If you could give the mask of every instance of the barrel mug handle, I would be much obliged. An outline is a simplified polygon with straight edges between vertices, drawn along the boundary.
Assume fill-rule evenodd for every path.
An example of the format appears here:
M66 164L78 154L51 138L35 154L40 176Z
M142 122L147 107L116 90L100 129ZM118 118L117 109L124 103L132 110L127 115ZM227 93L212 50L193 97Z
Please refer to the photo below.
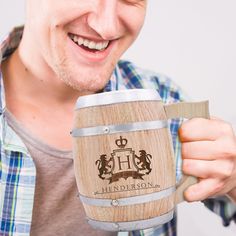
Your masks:
M164 105L164 108L168 119L172 119L181 117L189 119L194 118L198 118L196 117L209 119L209 103L208 101L204 101L202 102L183 102L166 105ZM177 188L175 196L175 204L177 204L184 201L184 191L190 186L198 182L196 177L184 175L183 176L179 182L176 187Z

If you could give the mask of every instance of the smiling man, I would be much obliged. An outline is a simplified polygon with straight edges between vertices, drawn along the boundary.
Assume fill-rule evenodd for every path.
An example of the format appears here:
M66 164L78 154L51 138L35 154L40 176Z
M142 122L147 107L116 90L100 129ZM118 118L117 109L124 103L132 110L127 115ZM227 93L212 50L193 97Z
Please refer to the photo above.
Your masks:
M2 58L1 67L1 140L0 187L1 191L0 206L0 235L40 236L55 235L59 236L88 235L116 235L116 233L99 231L89 227L85 221L85 216L82 206L77 197L77 189L73 170L71 130L74 106L77 98L83 95L114 90L141 88L156 88L165 103L182 101L184 99L180 89L167 78L158 74L145 71L126 61L120 61L121 55L127 50L137 37L144 22L147 0L26 0L26 20L24 28L16 28L2 44L1 49ZM204 201L213 210L219 209L225 224L229 224L230 220L236 217L232 201L236 199L236 143L234 134L231 127L223 121L215 120L193 119L182 125L179 134L182 145L182 156L184 160L183 171L199 178L199 183L189 188L186 192L186 199L190 201L203 200L213 196L223 195L223 198ZM131 232L132 235L176 235L176 217L173 220L155 229ZM177 178L180 178L180 155L181 151L177 136L179 125L176 120L170 126L173 137L177 167Z

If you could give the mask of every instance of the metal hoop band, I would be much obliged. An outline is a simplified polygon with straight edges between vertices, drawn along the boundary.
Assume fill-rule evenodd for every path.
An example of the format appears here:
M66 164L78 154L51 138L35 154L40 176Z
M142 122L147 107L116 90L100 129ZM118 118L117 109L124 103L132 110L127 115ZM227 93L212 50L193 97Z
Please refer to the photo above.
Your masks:
M161 98L157 90L153 89L130 89L128 90L123 90L107 92L95 94L90 95L82 96L77 100L75 109L87 108L88 107L106 105L121 103L127 102L142 101L153 101L151 100L157 101L161 101Z
M115 207L131 205L140 204L158 200L169 196L175 192L175 187L171 187L163 190L161 191L148 194L141 195L123 198L115 199L106 199L92 198L84 196L79 194L79 196L81 200L84 204L96 206L109 207Z
M83 128L79 129L74 129L70 134L74 137L81 137L88 136L101 135L118 133L123 132L127 132L147 130L159 129L168 127L168 122L165 120L155 120L157 121L137 122L131 123L118 125L114 125L102 126Z
M171 211L163 215L153 218L145 220L132 221L128 222L106 222L98 221L91 219L87 218L88 222L93 228L98 229L109 231L130 231L144 229L155 227L157 227L157 226L168 222L173 218L174 210L171 210Z

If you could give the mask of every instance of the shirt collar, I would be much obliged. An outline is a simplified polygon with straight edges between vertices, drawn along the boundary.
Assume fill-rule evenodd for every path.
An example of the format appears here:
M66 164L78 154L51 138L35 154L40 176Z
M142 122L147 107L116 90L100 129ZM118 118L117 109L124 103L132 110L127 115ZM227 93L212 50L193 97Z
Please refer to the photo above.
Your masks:
M24 27L23 26L19 26L19 27L12 28L14 29L2 40L2 42L0 46L0 55L1 61L3 60L11 54L18 46L22 37Z
M2 61L8 57L18 46L22 37L23 31L23 26L18 26L20 27L16 27L5 37L0 45L0 66L2 62ZM0 95L1 93L0 102L0 112L1 114L4 112L5 108L5 95L2 76L1 65L0 67Z

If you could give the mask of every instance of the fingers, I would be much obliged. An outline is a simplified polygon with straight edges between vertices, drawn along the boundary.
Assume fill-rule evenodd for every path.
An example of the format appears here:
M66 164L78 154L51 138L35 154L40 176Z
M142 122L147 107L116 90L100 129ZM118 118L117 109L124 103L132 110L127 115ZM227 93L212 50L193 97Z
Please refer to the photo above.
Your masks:
M216 145L215 142L211 141L200 141L198 142L187 142L182 144L182 158L185 159L191 159L210 160L215 160L219 154L219 146Z
M225 185L225 181L222 181L218 179L213 178L209 178L207 179L200 179L198 183L191 186L184 192L184 196L186 200L190 202L197 201L201 201L214 196L214 197L223 195L229 192L231 192L232 188L232 184L230 187L229 185L227 186Z
M211 178L215 178L220 180L224 180L230 177L231 176L234 169L234 164L232 161L228 160L207 161L201 160L195 160L187 159L183 161L183 172L188 175L194 176L202 179Z
M202 141L188 142L182 143L181 151L182 153L182 158L185 159L190 159L209 160L213 160L229 158L236 155L236 146L235 139L233 139L229 137L225 137L214 141Z
M216 195L222 188L223 183L214 178L210 178L208 179L204 179L199 181L198 183L191 186L185 191L184 195L186 200L190 202L195 201L200 201L205 199L209 197L210 196Z
M195 118L183 123L183 124L179 130L179 137L182 144L183 172L188 175L194 176L200 179L198 183L189 187L185 192L185 196L188 201L196 201L203 200L209 197L230 193L235 188L236 170L236 139L232 127L227 123L221 120L216 119L206 120L208 119ZM236 197L233 192L231 195Z
M235 163L231 158L224 159L209 161L201 160L185 159L183 162L183 171L185 174L194 176L198 178L199 182L196 184L191 186L186 190L184 194L187 201L200 201L210 197L218 195L222 195L228 192L235 187L235 181L232 182L231 179L235 177L234 171Z
M212 141L216 140L221 137L229 134L233 135L233 130L231 126L227 123L223 121L215 119L215 118L210 120L201 118L194 118L183 123L179 130L179 135L181 142L185 142L198 141L205 140Z

